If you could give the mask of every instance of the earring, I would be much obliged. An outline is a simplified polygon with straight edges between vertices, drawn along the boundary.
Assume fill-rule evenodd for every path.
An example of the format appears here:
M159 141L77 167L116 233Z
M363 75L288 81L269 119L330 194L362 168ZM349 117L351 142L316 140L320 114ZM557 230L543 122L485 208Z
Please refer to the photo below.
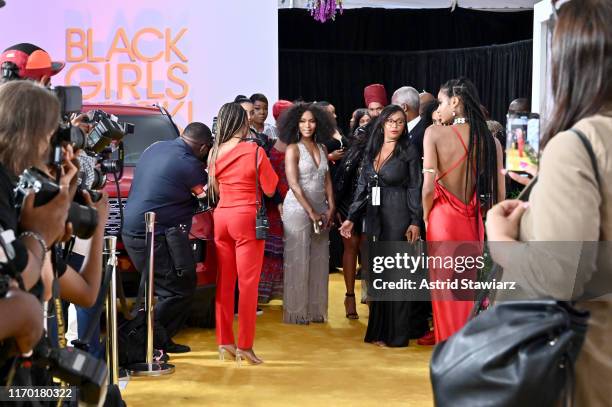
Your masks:
M452 114L452 116L455 117L456 115L456 113L453 109Z

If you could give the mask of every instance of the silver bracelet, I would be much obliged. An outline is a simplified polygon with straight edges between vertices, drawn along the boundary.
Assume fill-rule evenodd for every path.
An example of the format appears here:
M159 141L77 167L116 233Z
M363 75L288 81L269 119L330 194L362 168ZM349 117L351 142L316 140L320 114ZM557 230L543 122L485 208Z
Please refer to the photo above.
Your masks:
M431 173L433 174L435 173L435 169L433 169L423 168L422 171L423 174L427 173Z
M20 234L19 238L26 237L31 237L38 242L42 249L41 264L44 263L45 255L47 250L48 250L46 242L44 239L39 233L31 231L25 231Z

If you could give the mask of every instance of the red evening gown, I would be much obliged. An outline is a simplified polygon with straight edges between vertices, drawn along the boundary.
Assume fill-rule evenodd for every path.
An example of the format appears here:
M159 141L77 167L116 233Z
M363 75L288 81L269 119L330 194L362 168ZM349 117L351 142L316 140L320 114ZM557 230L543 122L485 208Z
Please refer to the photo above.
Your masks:
M428 218L427 239L429 249L428 256L457 256L459 250L463 256L467 254L475 256L481 255L484 241L484 228L478 199L475 191L469 203L465 203L443 186L439 181L465 161L468 156L468 150L462 138L457 130L453 125L452 129L465 149L465 154L445 172L436 178L433 205ZM446 339L462 328L467 321L474 303L467 300L462 301L452 300L456 292L449 290L432 290L432 302L435 337L437 343ZM443 281L456 278L469 278L473 280L475 276L472 271L462 275L451 269L430 267L430 281ZM468 299L470 294L460 294L460 299Z

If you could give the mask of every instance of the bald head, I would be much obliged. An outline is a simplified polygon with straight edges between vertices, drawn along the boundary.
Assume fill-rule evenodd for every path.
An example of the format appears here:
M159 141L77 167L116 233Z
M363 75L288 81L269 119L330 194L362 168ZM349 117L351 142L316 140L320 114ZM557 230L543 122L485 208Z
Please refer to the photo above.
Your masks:
M435 98L431 93L427 92L423 92L419 94L420 104L420 116L421 114L422 116L424 107L426 106L435 100Z
M523 113L527 113L531 111L530 103L528 99L526 98L517 98L511 102L507 112L510 114Z

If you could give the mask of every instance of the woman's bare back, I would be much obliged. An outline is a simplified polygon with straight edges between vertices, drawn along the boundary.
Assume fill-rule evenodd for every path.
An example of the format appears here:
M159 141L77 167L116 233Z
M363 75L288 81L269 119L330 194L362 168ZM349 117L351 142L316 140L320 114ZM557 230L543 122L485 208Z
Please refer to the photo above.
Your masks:
M434 135L434 143L437 160L437 181L447 190L465 203L469 203L473 196L475 188L474 173L466 174L466 169L468 162L467 157L467 147L469 144L469 125L464 124L455 126L435 126ZM468 186L466 191L466 176Z

